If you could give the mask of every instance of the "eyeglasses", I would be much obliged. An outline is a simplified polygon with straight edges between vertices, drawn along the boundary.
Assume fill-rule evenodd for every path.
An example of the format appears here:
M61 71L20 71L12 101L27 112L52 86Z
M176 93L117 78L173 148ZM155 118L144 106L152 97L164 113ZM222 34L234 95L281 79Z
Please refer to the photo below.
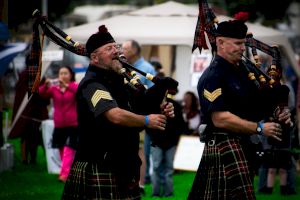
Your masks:
M122 46L119 44L113 44L108 46L107 46L103 49L102 49L102 53L104 51L108 53L110 53L114 50L115 50L116 48L117 52L122 52ZM97 53L95 54L100 53L101 53L101 51L97 50L93 53Z

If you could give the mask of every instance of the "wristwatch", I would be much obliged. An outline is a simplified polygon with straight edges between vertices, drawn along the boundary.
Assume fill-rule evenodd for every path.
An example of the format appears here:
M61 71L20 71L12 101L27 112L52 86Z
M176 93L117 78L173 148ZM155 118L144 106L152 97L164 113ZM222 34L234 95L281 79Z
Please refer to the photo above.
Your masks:
M263 123L262 122L258 122L257 125L256 130L259 135L263 135Z

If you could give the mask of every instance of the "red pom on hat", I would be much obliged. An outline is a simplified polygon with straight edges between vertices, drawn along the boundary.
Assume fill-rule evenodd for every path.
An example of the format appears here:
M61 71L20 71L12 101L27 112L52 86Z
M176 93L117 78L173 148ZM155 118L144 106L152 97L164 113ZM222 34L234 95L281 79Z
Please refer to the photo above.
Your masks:
M104 33L108 32L108 29L104 26L106 25L101 25L101 27L100 25L98 29L99 33Z
M234 18L235 20L239 20L245 22L249 19L249 13L247 12L240 12L236 14L235 13Z

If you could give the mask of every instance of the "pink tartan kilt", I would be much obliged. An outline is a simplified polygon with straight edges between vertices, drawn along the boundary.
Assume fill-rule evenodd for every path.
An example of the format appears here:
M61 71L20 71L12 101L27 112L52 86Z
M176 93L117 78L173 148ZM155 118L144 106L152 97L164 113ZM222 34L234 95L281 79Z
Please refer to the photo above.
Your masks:
M135 187L129 189L122 187L117 183L117 179L116 175L108 170L103 168L99 163L95 163L83 162L75 161L72 167L63 191L62 200L125 200L141 200L138 181Z
M205 144L203 155L189 195L187 200L197 200L201 199L210 200L232 200L236 199L251 200L257 199L255 197L252 180L251 180L248 162L242 149L238 138L235 138L224 135L215 135L215 144L211 145Z

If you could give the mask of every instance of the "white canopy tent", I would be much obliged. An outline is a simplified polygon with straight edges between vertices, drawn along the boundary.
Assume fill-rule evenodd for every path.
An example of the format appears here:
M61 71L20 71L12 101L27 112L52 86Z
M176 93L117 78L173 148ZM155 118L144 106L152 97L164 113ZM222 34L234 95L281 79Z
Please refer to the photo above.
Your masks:
M198 11L196 7L189 6L175 2L171 1L166 3L144 8L136 11L91 23L63 30L67 33L75 40L85 42L91 34L95 33L101 24L105 24L110 32L116 40L116 41L121 43L128 39L134 39L144 45L146 44L151 45L191 45L193 40L193 32L195 28Z
M122 15L117 16L103 20L74 27L63 30L67 33L76 41L84 43L91 34L95 33L100 25L105 24L110 32L118 43L121 43L129 39L134 39L143 45L176 45L176 78L180 83L178 96L180 97L184 91L193 89L189 86L190 80L189 68L191 64L191 48L193 44L194 34L197 21L198 11L197 5L191 6L172 1L144 8ZM284 50L289 62L293 67L299 77L300 77L300 72L297 65L292 47L286 37L280 32L274 29L265 27L259 24L247 23L249 30L253 34L255 38L271 45L278 45ZM231 18L224 16L217 16L220 22Z

